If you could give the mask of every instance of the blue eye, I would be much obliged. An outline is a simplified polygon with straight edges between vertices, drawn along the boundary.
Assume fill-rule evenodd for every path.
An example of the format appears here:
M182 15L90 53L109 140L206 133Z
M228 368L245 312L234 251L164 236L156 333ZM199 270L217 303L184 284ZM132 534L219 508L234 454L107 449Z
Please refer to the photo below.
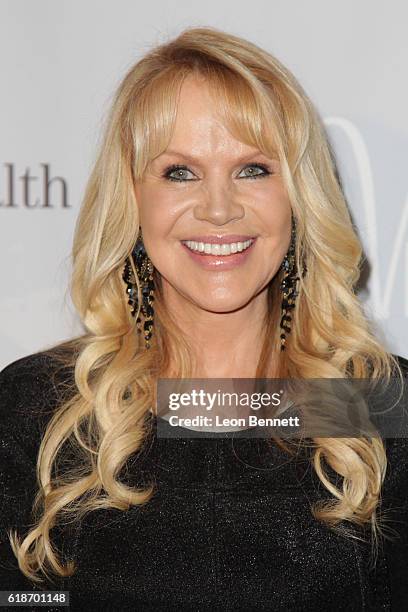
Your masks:
M245 171L251 170L251 172L242 178L249 178L253 179L267 176L271 174L271 173L265 165L255 163L257 164L251 164L244 167L243 172L247 172ZM254 168L263 171L260 173L253 172Z
M185 165L170 165L164 172L162 176L168 180L179 182L184 182L197 179L186 178L188 173L193 174ZM245 172L250 171L247 175L240 178L247 178L254 179L258 178L265 177L271 174L271 173L265 165L256 163L254 164L249 164L243 168L241 172ZM253 169L259 170L260 172L253 171Z
M183 182L187 180L196 180L194 179L188 179L184 177L186 177L186 173L191 172L186 166L180 165L173 165L168 168L164 171L163 177L169 180L179 182ZM174 172L177 176L171 176Z

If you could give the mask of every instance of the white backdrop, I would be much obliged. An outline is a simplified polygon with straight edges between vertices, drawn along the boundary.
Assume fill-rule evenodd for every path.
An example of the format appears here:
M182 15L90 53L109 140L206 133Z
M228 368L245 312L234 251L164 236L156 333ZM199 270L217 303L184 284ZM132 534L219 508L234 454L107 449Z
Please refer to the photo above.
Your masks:
M0 0L0 206L1 274L0 366L78 333L81 329L66 290L72 234L85 184L94 156L101 125L115 89L128 67L153 45L172 37L188 26L214 26L249 39L273 53L291 69L320 110L333 145L348 202L362 238L370 271L360 294L369 314L374 317L380 337L393 352L408 357L408 248L407 161L408 153L407 82L408 45L406 33L408 10L404 0L345 0L338 2L323 0L258 0L249 4L246 0L208 0L204 2L151 0L147 3L135 0Z

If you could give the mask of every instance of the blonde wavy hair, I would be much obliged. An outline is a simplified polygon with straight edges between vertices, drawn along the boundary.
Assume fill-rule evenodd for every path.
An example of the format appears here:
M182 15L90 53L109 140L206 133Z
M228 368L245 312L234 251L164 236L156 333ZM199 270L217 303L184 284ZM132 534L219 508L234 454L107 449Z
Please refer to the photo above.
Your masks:
M117 478L128 457L140 449L146 436L145 417L156 403L156 379L171 366L174 378L191 378L194 364L181 329L164 306L159 272L155 270L155 323L151 349L146 350L130 313L122 275L125 259L130 255L138 233L139 213L133 185L142 178L148 163L168 147L176 117L177 99L183 80L192 73L205 77L213 90L223 120L237 139L256 147L269 156L278 153L284 181L297 224L296 260L299 270L306 261L308 274L299 282L299 293L286 350L280 353L280 271L269 284L265 335L256 377L268 377L272 362L277 362L276 377L321 378L391 377L394 367L401 373L397 360L381 346L354 290L361 271L362 249L337 178L332 154L318 114L294 76L272 55L245 40L210 27L187 28L173 40L156 46L130 69L119 86L112 105L100 150L87 186L74 237L71 288L72 299L85 328L85 334L50 350L53 357L74 370L73 385L50 419L39 450L37 470L39 488L33 508L35 526L22 538L10 531L10 541L22 572L33 581L71 575L76 570L72 560L62 563L49 535L52 528L63 521L80 520L86 513L102 508L128 509L132 505L147 504L154 492L154 484L138 489L128 487ZM312 509L314 516L332 528L342 524L368 526L376 539L381 530L378 509L387 461L381 437L364 438L313 438L312 465L333 499ZM59 459L66 442L75 449L77 461L63 472ZM343 478L341 486L334 485L325 469L325 462Z

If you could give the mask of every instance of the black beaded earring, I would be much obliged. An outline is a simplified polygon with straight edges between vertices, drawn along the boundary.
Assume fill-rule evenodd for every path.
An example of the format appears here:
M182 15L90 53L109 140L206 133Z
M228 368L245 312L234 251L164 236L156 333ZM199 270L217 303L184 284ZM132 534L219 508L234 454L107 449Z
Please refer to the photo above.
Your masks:
M298 294L297 287L297 283L300 279L298 273L295 257L296 233L296 223L292 214L292 221L291 242L287 253L281 265L284 272L283 278L280 285L283 295L281 311L281 319L280 323L281 331L280 338L282 352L285 348L286 340L286 333L290 333L291 329L291 322L292 318L290 312L295 306L296 298ZM307 270L304 264L302 274L302 279L305 275Z
M154 311L152 304L154 300L154 288L153 275L154 267L146 251L144 246L141 228L139 228L139 234L131 255L133 258L138 278L141 285L142 300L141 309L141 313L144 319L143 328L145 343L146 348L150 348L150 341L152 336ZM131 307L131 313L134 317L138 309L138 297L136 280L133 271L129 258L126 258L124 269L122 277L127 286L128 303ZM137 325L137 333L142 334L142 320L139 313L136 321Z

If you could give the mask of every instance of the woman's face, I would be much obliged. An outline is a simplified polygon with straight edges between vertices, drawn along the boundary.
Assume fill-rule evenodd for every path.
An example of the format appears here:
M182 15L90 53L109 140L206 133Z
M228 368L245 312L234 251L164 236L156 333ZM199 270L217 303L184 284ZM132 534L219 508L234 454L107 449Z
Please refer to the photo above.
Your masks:
M143 178L135 187L145 247L149 256L161 275L164 295L169 304L190 305L202 310L220 313L230 312L244 307L262 291L277 272L289 246L291 229L291 207L283 184L278 160L266 157L257 150L235 139L217 119L215 108L205 81L190 76L184 82L181 91L174 133L166 151L152 161ZM187 240L192 247L194 251L184 244Z

